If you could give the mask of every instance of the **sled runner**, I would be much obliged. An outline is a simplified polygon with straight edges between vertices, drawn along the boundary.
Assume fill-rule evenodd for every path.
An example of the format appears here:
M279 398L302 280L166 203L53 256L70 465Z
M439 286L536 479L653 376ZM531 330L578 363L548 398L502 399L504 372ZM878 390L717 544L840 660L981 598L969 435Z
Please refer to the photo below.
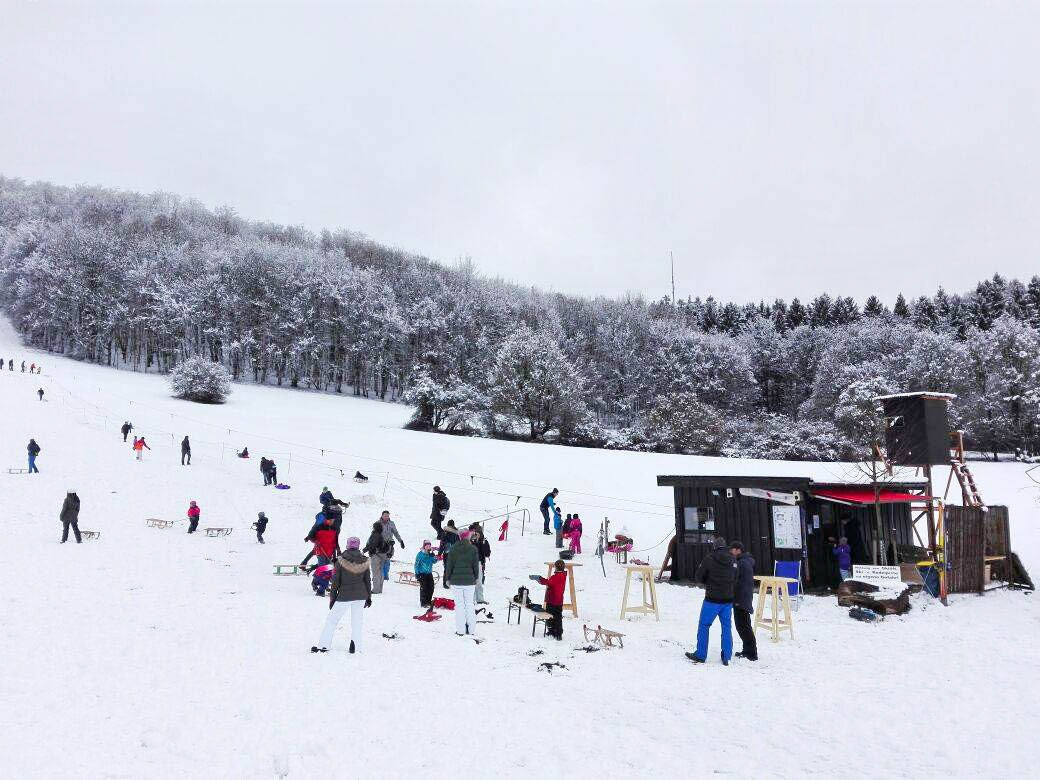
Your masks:
M147 518L146 521L146 525L150 527L159 528L168 528L173 525L173 521L169 521L155 518Z
M81 538L85 540L90 539L99 539L100 535L100 531L81 530Z
M308 573L305 568L297 564L274 564L274 575L279 576L302 575L306 576Z
M623 634L612 630L606 629L599 625L595 629L591 629L588 625L583 625L584 634L587 641L607 647L618 647L623 649ZM616 640L617 644L613 644Z
M226 536L231 534L233 529L228 527L208 527L204 529L207 536L212 537Z
M16 468L8 468L7 471L8 474L23 474L28 473L28 469Z
M367 483L370 479L359 471L356 472L353 478L354 481L360 483Z

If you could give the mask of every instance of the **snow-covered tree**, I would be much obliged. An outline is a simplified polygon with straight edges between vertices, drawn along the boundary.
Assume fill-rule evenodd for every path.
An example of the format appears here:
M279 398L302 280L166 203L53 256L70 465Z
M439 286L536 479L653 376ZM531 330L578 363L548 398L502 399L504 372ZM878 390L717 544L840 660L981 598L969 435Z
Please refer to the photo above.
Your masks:
M231 380L228 370L222 365L199 356L186 359L174 367L169 379L172 394L176 397L200 403L223 403L231 393Z

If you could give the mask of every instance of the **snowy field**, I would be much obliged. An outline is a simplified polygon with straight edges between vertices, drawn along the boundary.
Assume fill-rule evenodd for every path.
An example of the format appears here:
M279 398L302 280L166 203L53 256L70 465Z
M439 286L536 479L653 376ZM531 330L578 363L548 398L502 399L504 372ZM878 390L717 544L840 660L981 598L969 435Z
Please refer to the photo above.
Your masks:
M3 468L23 467L30 436L42 446L38 476L0 474L3 506L0 660L0 759L5 777L277 777L700 776L1024 777L1040 760L1036 738L1040 627L1038 599L1016 591L953 597L948 608L919 595L910 614L872 627L850 620L833 598L807 598L795 618L795 640L774 645L759 633L761 661L720 666L717 628L707 666L693 666L682 656L692 645L701 590L661 586L662 618L618 619L624 572L608 558L605 579L594 556L596 523L604 516L629 529L644 557L659 565L672 524L671 490L655 487L658 473L756 473L848 479L851 469L835 464L776 463L600 451L450 437L401 430L409 410L380 402L251 386L237 386L229 404L210 408L169 399L164 379L86 365L25 349L5 322L0 331L0 356L42 361L45 376L1 373ZM366 613L364 653L349 656L342 626L330 654L311 655L327 610L302 578L272 576L272 564L299 562L323 485L350 502L343 534L364 537L383 507L390 509L407 544L393 570L408 569L422 538L430 538L429 495L435 482L446 488L457 525L514 507L536 512L540 496L557 485L563 510L581 512L587 529L578 584L580 619L566 618L564 643L532 637L530 621L506 626L505 600L556 555L550 537L520 532L517 514L508 543L493 542L486 590L496 621L480 626L483 643L455 636L451 613L435 624L420 623L417 588L391 583ZM975 471L985 499L1011 507L1013 545L1036 578L1040 571L1035 488L1018 464L979 464ZM60 546L59 508L69 488L82 498L80 528L101 531L100 540ZM625 650L581 652L584 621L625 632ZM227 538L188 537L183 517L191 498L202 506L202 526L232 526ZM154 448L138 464L117 431L127 418ZM274 457L288 492L263 487L257 460ZM250 524L261 509L271 518L265 546L257 545ZM180 467L178 444L186 433L193 443L193 466ZM181 521L169 530L146 527L148 517ZM568 667L549 675L538 664L553 660ZM254 458L243 462L232 453L245 444ZM364 486L350 480L356 469L372 477Z

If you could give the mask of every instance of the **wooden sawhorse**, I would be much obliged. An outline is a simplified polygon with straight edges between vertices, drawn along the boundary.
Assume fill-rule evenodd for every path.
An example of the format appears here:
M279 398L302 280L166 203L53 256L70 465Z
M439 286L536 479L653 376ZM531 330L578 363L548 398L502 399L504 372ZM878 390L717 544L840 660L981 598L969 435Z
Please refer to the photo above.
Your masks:
M654 579L653 567L647 565L629 564L624 566L627 573L620 618L624 619L627 614L654 614L657 621L659 621L659 612L658 601ZM633 574L639 575L642 586L642 603L637 606L629 606L630 585Z
M565 561L568 583L569 603L565 602L562 606L563 610L571 610L573 617L577 618L578 614L575 585L574 576L574 567L579 567L583 564ZM546 564L548 568L546 579L552 576L554 572L555 561Z
M787 630L793 640L793 626L791 614L791 604L788 585L799 581L793 578L773 576L755 576L760 584L753 628L763 627L769 629L772 642L779 642L781 630ZM768 599L770 606L770 615L764 615L764 609Z

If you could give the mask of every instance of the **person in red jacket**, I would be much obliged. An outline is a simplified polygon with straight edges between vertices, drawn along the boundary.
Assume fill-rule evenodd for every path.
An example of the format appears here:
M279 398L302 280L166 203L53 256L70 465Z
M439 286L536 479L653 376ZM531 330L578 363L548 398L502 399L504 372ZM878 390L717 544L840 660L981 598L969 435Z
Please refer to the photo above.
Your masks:
M195 500L192 500L187 511L187 515L189 522L188 534L196 532L201 513L201 509L197 504Z
M554 572L548 579L535 575L530 575L532 579L546 586L545 600L546 610L552 616L548 628L548 633L558 641L562 641L562 607L564 600L564 594L567 578L566 567L564 561L558 559L554 565Z
M135 438L133 449L135 451L137 460L141 461L143 457L143 453L144 449L150 449L142 435L140 438Z
M315 534L314 551L319 561L319 565L327 564L335 558L337 551L337 541L338 535L334 527L332 518L326 518L324 524Z

